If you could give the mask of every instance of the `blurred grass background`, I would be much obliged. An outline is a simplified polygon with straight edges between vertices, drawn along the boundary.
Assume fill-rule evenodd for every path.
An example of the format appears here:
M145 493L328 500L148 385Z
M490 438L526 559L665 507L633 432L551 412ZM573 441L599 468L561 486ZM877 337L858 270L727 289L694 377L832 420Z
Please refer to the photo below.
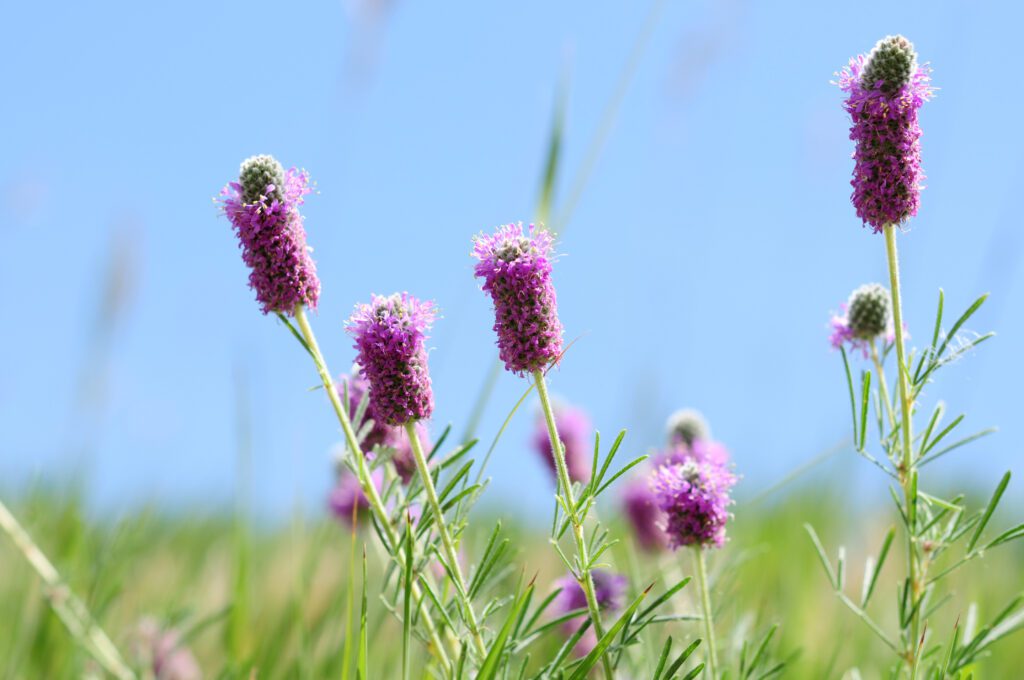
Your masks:
M206 677L317 678L342 677L344 637L354 630L344 622L352 534L344 525L325 519L301 519L255 529L228 512L171 514L150 508L116 518L89 516L82 493L71 487L40 487L22 494L12 509L122 650L131 650L141 622L152 619L183 632ZM775 656L792 660L783 678L878 678L891 660L887 649L832 595L802 524L812 520L830 553L845 543L849 560L848 593L859 593L865 556L876 551L889 522L879 509L863 508L832 485L806 484L781 497L737 505L730 543L712 557L718 625L726 658L735 660L740 642L779 623ZM5 537L0 545L0 678L80 678L92 665L47 606L39 581ZM1019 580L1024 551L1016 543L962 569L952 579L954 598L933 621L933 635L945 640L957 618L964 625L972 602L983 620L1001 608ZM356 537L357 564L367 538L371 678L399 677L400 656L395 647L401 628L376 600L381 561L369 534L362 530ZM616 567L630 575L633 590L691 573L687 551L658 558L636 552L611 507L603 513L624 542L615 547ZM528 574L537 573L540 593L550 592L552 581L562 575L541 527L521 525L513 515L500 518L517 552L514 563ZM1019 677L1024 651L1018 639L1010 638L976 668L978 679ZM895 581L904 567L894 550L870 610L879 622L891 630ZM699 622L674 622L652 629L659 648L665 634L684 641L700 636ZM479 553L496 516L482 511L468 540L469 554ZM677 613L694 612L689 586L675 597L671 609ZM545 652L553 654L559 635L547 640ZM361 576L356 573L357 611Z

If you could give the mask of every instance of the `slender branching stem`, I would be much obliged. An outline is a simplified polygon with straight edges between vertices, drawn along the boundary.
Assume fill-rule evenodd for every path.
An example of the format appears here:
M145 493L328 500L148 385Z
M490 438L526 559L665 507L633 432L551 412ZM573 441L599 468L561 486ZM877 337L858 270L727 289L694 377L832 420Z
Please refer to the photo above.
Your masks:
M312 355L317 371L343 431L347 445L355 461L357 476L362 490L388 542L387 550L393 556L398 554L400 543L397 531L392 525L385 507L378 491L372 480L367 462L349 418L337 392L331 376L305 312L304 306L298 305L295 311L295 318L302 336ZM422 611L422 620L432 643L429 647L446 670L451 669L451 663L432 619L425 609L418 606L423 597L419 584L413 583L410 589L418 608Z
M704 624L706 643L706 656L709 679L714 680L717 676L718 663L716 641L714 631L713 611L710 596L710 589L707 574L704 546L696 545L692 548L694 557L695 570L697 575L698 585L701 600L702 616Z
M542 370L535 370L533 376L540 399L555 461L558 480L565 506L575 539L580 572L577 576L584 592L593 627L598 640L605 634L594 586L583 523L577 511L571 479L569 475L563 447L558 433L553 409ZM612 680L614 676L607 655L603 655L602 660L604 673L607 680Z
M913 413L913 399L908 382L908 370L905 347L896 236L897 226L890 224L884 227L893 311L899 392L901 408L902 457L899 467L899 477L903 491L906 508L907 526L908 569L911 594L910 606L914 609L909 626L907 658L910 667L912 680L918 678L920 659L921 606L915 606L922 594L923 585L920 570L920 554L915 540L916 526L916 500L917 474L913 453L912 417Z
M45 584L44 592L52 608L78 643L82 645L107 672L120 680L134 680L136 676L130 669L108 636L95 621L84 605L68 588L53 565L4 504L0 501L0 526Z
M456 548L446 524L444 516L415 425L415 421L409 421L405 426L417 467L427 498L449 567L455 580L457 595L461 600L464 616L469 627L476 650L482 660L488 654L483 640L459 561Z
M875 367L879 384L880 394L889 422L891 430L895 430L897 422L890 396L882 362L877 347L875 339L870 340L870 351L872 360Z

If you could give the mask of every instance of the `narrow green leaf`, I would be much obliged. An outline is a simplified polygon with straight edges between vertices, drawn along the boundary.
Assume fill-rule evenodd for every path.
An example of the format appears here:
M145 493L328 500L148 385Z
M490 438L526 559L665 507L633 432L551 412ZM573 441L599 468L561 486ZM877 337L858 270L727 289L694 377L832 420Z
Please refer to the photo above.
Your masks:
M871 372L864 370L862 380L862 388L861 411L858 445L859 449L863 450L865 445L866 429L868 418L868 412L870 400Z
M805 522L804 529L808 532L818 556L825 570L830 583L833 589L838 589L838 582L836 574L833 569L819 538L811 525Z
M865 583L861 603L862 608L866 607L874 591L879 576L884 565L895 536L896 531L896 527L890 527L886 534L879 552L878 558L869 578Z
M967 552L970 553L974 549L998 504L1009 482L1011 474L1008 470L1004 475L992 496L967 546Z
M505 651L505 647L513 627L519 616L520 611L527 600L526 595L534 588L534 584L531 580L524 594L519 597L509 613L504 624L492 644L491 648L484 661L477 676L477 680L493 680L497 675L499 668L500 661Z
M855 393L848 358L844 347L840 347L848 388L851 407L852 423L852 429L854 442L856 442L859 429L857 423L857 411Z
M642 592L620 616L598 641L596 645L577 667L571 676L569 680L585 680L589 672L605 654L619 632L626 624L650 591L650 586Z

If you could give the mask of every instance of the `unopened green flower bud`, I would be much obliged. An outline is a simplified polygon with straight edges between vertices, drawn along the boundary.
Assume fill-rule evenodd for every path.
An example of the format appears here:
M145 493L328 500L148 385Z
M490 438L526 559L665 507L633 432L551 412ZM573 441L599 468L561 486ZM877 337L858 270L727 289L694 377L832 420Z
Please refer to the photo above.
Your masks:
M284 168L274 157L267 155L257 155L243 161L240 170L240 182L242 189L242 198L244 203L249 204L257 202L261 196L280 199L284 181ZM266 188L270 185L274 186L273 191L268 193Z
M862 81L864 87L879 90L888 95L892 95L908 83L916 68L916 53L911 42L902 36L897 35L886 37L879 41L868 56L863 72Z
M701 413L696 410L687 408L677 411L670 416L667 423L668 436L670 444L681 443L691 447L694 441L710 439L710 428Z
M890 325L891 306L890 293L885 287L879 284L866 284L854 290L849 299L847 313L849 328L855 338L865 340L871 340L884 334Z

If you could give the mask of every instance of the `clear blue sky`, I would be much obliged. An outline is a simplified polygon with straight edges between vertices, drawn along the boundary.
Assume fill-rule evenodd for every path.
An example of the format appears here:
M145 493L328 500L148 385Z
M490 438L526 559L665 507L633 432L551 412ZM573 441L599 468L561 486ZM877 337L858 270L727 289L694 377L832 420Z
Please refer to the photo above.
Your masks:
M149 500L207 507L230 503L236 479L236 375L244 376L252 419L252 484L258 508L277 516L300 498L308 509L320 508L330 480L328 453L338 434L309 362L285 328L258 313L231 230L210 200L249 154L268 153L309 170L320 187L304 210L324 289L315 327L335 373L346 371L354 356L341 322L369 293L405 290L437 300L444 313L433 334L431 359L438 406L433 430L451 420L459 431L494 354L489 304L471 276L470 236L499 223L532 218L557 85L566 76L569 88L560 200L566 198L647 14L647 3L366 3L186 2L174 3L14 3L5 10L6 36L0 47L5 104L0 112L0 284L9 303L0 337L0 487L11 491L34 477L60 479L81 473L99 504L116 510ZM970 329L1000 333L977 354L951 367L925 398L945 397L952 414L967 412L967 429L999 424L1002 432L933 469L991 484L1006 467L1020 469L1023 317L1022 235L1016 211L1024 176L1021 90L1013 75L1024 9L1017 3L820 3L668 2L651 35L602 154L561 242L556 282L568 338L580 338L552 379L554 392L585 407L607 437L627 426L627 449L639 453L660 442L663 419L677 406L698 406L733 453L749 494L848 435L848 406L839 358L827 347L827 319L854 286L885 277L883 240L861 228L848 201L851 145L832 73L887 33L904 32L933 66L939 96L922 111L927 185L920 214L901 240L908 322L916 342L928 337L938 287L946 288L949 309L960 310L983 291L994 295ZM532 412L515 420L494 456L489 498L544 517L549 512L551 484L527 442ZM117 233L134 274L108 346L95 338L96 311ZM503 373L480 432L489 441L526 383ZM92 376L105 376L105 396L83 411L74 396Z

